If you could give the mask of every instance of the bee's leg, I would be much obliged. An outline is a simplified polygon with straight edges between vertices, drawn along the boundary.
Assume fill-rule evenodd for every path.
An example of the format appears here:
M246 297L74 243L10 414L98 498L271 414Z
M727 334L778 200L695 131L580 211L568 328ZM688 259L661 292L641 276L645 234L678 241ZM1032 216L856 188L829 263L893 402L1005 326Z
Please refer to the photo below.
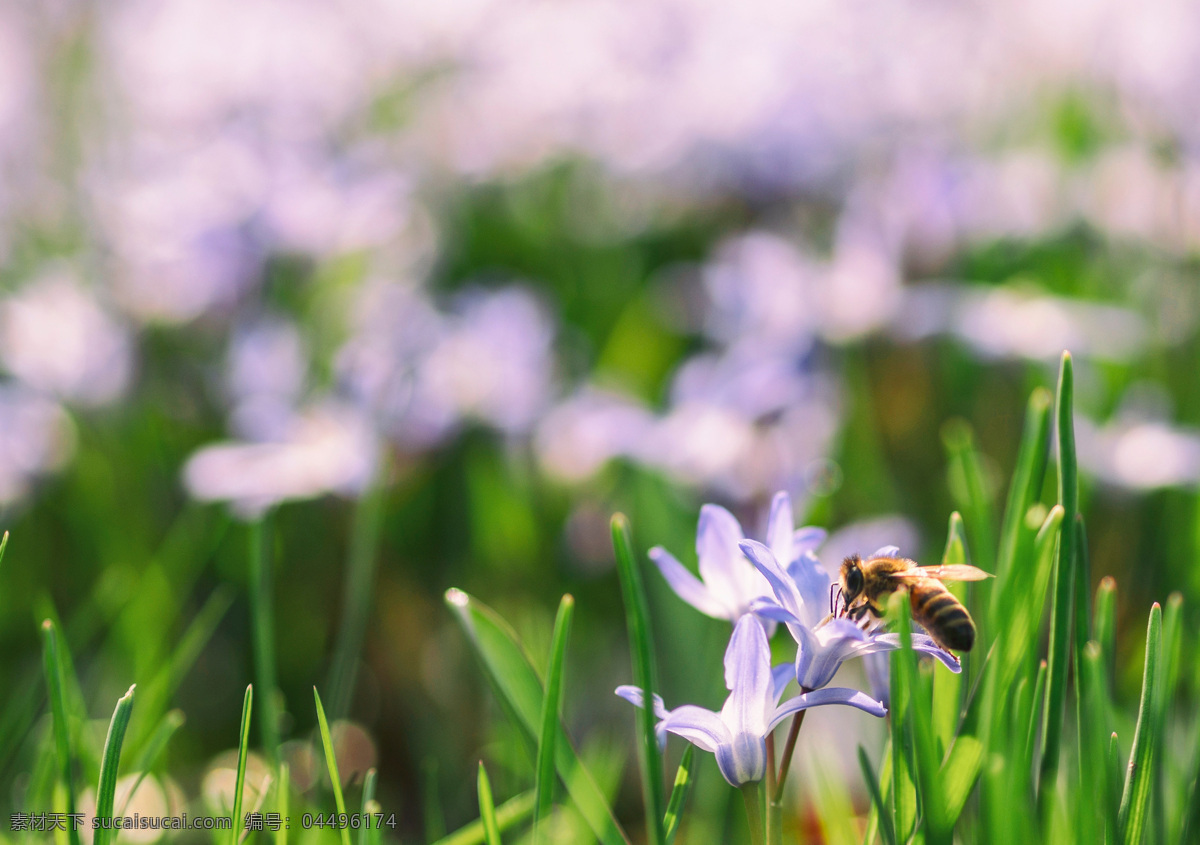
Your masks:
M864 604L848 609L847 614L853 621L858 622L862 619L871 608L869 604L865 603Z

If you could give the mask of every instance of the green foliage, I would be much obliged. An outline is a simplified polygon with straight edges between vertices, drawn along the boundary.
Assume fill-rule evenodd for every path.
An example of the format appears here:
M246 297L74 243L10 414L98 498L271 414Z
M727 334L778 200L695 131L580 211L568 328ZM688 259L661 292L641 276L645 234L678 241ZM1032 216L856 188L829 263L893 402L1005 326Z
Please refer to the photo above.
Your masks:
M112 819L122 746L132 711L135 687L131 686L124 696L119 699L110 722L103 752L100 775L96 795L96 819ZM92 845L106 845L115 839L115 831L102 823L95 831Z
M638 743L643 777L643 793L648 841L653 845L663 845L665 837L662 821L664 815L662 773L659 748L655 732L656 718L652 705L656 674L652 636L650 631L648 606L627 522L623 515L617 514L612 518L611 529L625 606L635 681L642 690L646 706L637 710Z
M235 845L239 842L242 828L244 821L242 813L247 760L249 751L249 736L253 697L253 686L248 684L244 697L239 740L237 770L231 819L232 823L229 845Z
M555 768L555 748L561 716L565 657L574 603L573 596L564 595L560 603L554 627L548 673L542 711L541 727L538 742L535 789L534 837L536 841L541 823L549 816L553 800L553 792L556 781Z
M497 821L490 783L482 760L479 764L477 788L481 819L484 833L484 840L487 845L502 845L499 826ZM535 832L537 822L535 819Z
M58 651L58 633L52 620L46 619L42 626L45 679L51 707L56 752L61 783L66 793L66 811L73 815L76 810L76 796L72 768L72 754L69 736L70 730L63 690L62 669ZM72 845L79 845L79 833L72 824L68 834ZM2 559L7 537L7 532L0 544L0 559Z
M329 727L319 693L315 686L313 690L320 735L328 772L338 814L346 815L346 805L343 793L342 785ZM348 827L341 827L340 832L342 840L342 845L350 845L350 833Z
M541 681L533 664L510 626L491 609L459 590L453 589L446 593L446 601L462 627L502 709L506 712L533 756L545 695ZM629 842L612 813L607 800L575 750L560 723L555 741L555 765L568 793L596 837L605 845L620 845Z
M694 770L695 746L689 743L684 752L679 765L663 821L664 836L667 845L671 845L678 830L682 812L695 777Z
M1147 830L1150 793L1157 774L1154 768L1156 746L1163 730L1162 691L1162 614L1160 606L1156 603L1151 610L1148 624L1143 684L1134 738L1119 808L1119 824L1121 840L1126 845L1140 845Z

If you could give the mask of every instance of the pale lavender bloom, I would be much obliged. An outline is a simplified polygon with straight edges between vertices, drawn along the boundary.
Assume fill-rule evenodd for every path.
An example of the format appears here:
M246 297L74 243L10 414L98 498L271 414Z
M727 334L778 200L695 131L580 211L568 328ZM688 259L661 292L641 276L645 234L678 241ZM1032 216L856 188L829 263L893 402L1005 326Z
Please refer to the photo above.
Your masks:
M661 547L651 548L649 555L671 587L681 598L706 615L735 622L751 611L755 600L769 595L771 588L767 578L753 567L738 547L745 535L737 519L727 510L717 505L707 504L702 507L696 537L696 544L700 576L699 580L671 554ZM808 555L825 537L824 531L817 528L806 528L794 533L790 499L786 492L780 492L774 498L767 528L767 539L773 553L782 559L791 561L794 555Z
M75 447L75 429L69 416L62 406L19 385L10 382L0 384L0 506L9 507L28 495L37 479L61 469L72 457Z
M348 392L376 418L380 427L407 447L426 449L452 435L466 420L477 420L512 435L525 435L547 406L554 382L552 354L554 327L542 303L525 288L512 286L494 290L471 289L460 295L448 315L436 310L423 291L415 285L389 284L372 286L363 293L358 330L337 356L339 375Z
M298 326L289 320L272 317L259 320L234 332L228 350L225 377L225 388L231 402L231 428L238 435L257 441L277 439L285 436L305 387L308 373L308 351Z
M1192 487L1200 478L1200 430L1173 425L1164 419L1146 415L1125 412L1101 427L1084 417L1076 417L1076 424L1079 464L1102 483L1127 490L1144 491L1174 487Z
M213 444L202 448L190 457L184 469L184 483L193 497L202 501L229 501L238 515L253 519L269 508L284 501L313 498L330 492L353 496L362 493L373 476L377 465L379 445L373 428L357 410L326 401L306 408L295 414L279 437L268 442L237 441Z
M779 698L790 679L790 673L781 675L772 671L767 637L761 626L750 617L744 615L735 626L724 660L726 686L730 693L719 713L695 705L684 705L668 711L659 695L654 696L654 712L659 721L656 730L661 743L667 732L674 733L715 755L722 775L733 786L761 780L766 772L766 738L786 716L813 706L828 704L846 704L882 717L887 708L860 691L842 688L830 688L799 695L778 705ZM615 693L638 706L644 706L644 691L634 686L620 686Z
M414 413L449 428L463 418L478 419L510 435L526 433L547 405L553 382L552 349L555 329L542 303L524 287L511 286L495 290L472 289L463 293L456 302L443 335L421 363L415 388Z
M653 413L634 398L588 386L561 402L542 417L535 432L534 443L541 466L548 473L563 480L575 482L584 480L598 472L608 461L634 452L638 443L646 439L656 423Z
M1023 358L1048 361L1057 360L1063 348L1070 348L1074 355L1108 361L1128 361L1144 352L1149 336L1144 320L1128 308L1044 295L1033 289L1007 288L983 289L964 283L927 283L906 288L905 303L892 326L892 334L904 340L920 340L933 335L948 334L959 338L984 359Z
M34 389L80 405L97 406L111 403L123 394L131 378L134 364L133 344L127 329L106 311L68 265L53 266L25 287L0 303L0 361L9 372Z
M811 552L799 555L784 570L773 549L753 541L742 541L739 547L770 583L776 600L764 599L755 602L752 611L760 616L785 623L798 645L795 669L796 680L803 689L817 689L829 683L842 664L848 659L899 648L899 634L867 632L846 618L833 618L829 615L830 577ZM956 673L961 667L955 657L939 647L927 635L912 634L914 650L934 656ZM871 556L890 556L899 552L892 546L879 549Z

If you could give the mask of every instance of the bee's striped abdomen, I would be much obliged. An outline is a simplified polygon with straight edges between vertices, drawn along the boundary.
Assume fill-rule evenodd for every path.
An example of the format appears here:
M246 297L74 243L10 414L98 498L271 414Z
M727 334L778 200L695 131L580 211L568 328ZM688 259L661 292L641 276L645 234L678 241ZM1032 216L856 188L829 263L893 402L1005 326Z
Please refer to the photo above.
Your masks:
M959 651L970 651L975 641L975 626L965 608L939 581L930 578L913 585L910 589L910 598L913 618L926 629L937 642L947 648Z

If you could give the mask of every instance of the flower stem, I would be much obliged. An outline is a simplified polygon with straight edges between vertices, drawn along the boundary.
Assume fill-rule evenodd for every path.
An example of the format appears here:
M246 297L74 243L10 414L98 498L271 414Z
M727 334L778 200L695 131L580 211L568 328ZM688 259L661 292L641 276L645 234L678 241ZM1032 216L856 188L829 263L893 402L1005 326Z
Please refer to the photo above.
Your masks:
M782 828L781 805L775 784L776 775L774 731L766 737L766 795L767 799L765 812L766 816L766 839L767 845L779 845L782 840Z
M740 790L744 800L751 839L753 845L764 845L763 823L760 796L759 782L752 782L741 785Z
M798 735L807 710L801 710L793 719L783 752L778 775L772 799L777 803L781 802L786 778L789 771ZM812 692L809 688L801 687L802 693Z

